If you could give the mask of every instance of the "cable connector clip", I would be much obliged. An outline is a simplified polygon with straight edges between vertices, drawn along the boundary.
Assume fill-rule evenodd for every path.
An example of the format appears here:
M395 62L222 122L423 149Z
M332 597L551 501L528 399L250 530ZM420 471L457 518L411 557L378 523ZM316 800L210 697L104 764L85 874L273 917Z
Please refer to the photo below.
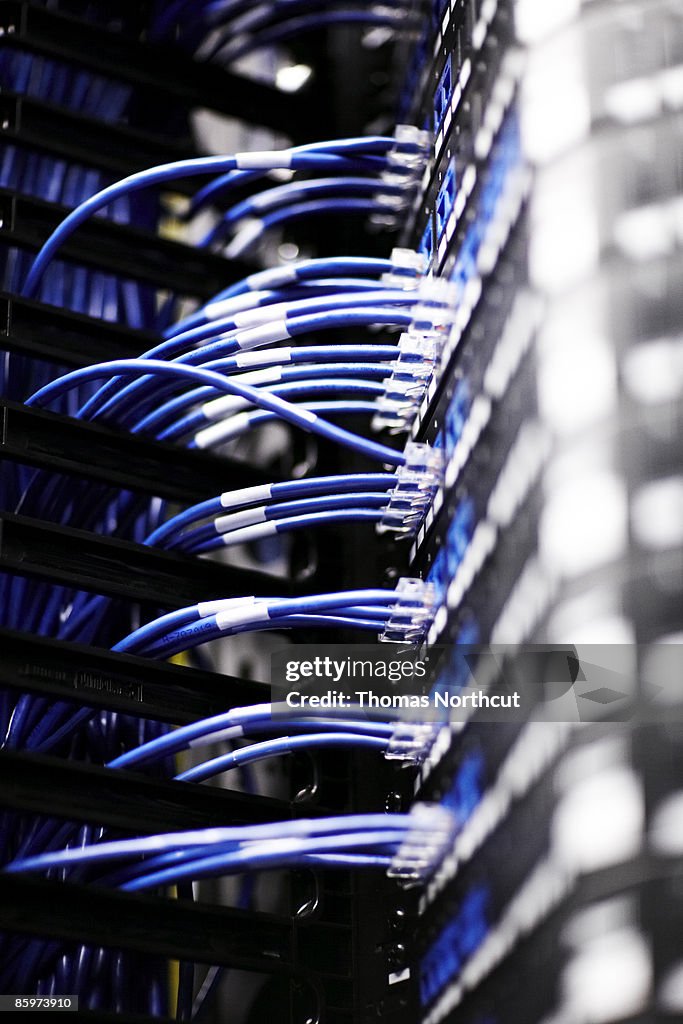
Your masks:
M421 130L411 125L397 125L394 133L395 145L387 152L387 163L392 167L412 170L415 175L422 174L431 155L432 149L432 138L429 132Z
M372 422L372 428L376 430L387 429L394 433L408 432L426 393L434 372L434 368L443 348L443 336L434 331L421 333L410 331L400 337L398 345L400 352L399 358L394 362L391 376L384 380L385 392L376 399L377 411Z
M390 190L379 190L374 197L377 208L371 215L370 223L377 227L394 229L398 226L400 213L405 210L412 201L429 158L431 147L431 140L428 134L412 126L401 125L396 128L394 145L386 154L386 169L381 172L381 180Z
M408 888L423 885L438 868L452 848L456 832L456 822L451 813L441 806L417 803L410 812L411 825L404 840L392 860L387 872L388 877L396 878L403 887Z
M399 186L402 191L379 191L374 193L373 198L377 209L370 215L370 223L376 227L394 230L399 224L400 215L404 212L409 203L415 188L415 183L413 178L409 173L399 174L384 171L381 177L385 184L394 187Z
M386 287L392 289L414 290L418 288L421 281L426 273L428 265L428 260L425 254L410 249L397 247L392 250L391 259L392 269L381 277L381 283Z
M444 469L443 451L423 443L409 442L405 449L406 463L396 471L396 485L390 494L388 503L381 521L377 527L377 533L392 532L406 536L412 536L419 528L432 502L437 491L443 485Z
M420 283L418 291L418 301L411 311L413 317L410 330L418 332L433 331L448 332L456 320L457 312L458 293L456 284L447 280L430 276L423 279Z
M387 760L398 760L411 765L419 765L425 760L432 746L441 727L440 723L418 723L401 721L397 723L395 727L384 755Z
M391 613L379 638L381 642L409 644L420 644L424 638L434 617L436 605L436 594L434 586L420 579L410 578L400 578L396 588L397 602L391 606Z

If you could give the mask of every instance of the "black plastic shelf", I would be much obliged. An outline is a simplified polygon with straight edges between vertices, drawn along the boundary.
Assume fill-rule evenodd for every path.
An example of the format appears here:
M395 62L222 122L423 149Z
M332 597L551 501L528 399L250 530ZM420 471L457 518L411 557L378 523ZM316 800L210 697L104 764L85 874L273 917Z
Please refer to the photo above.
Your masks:
M272 482L272 475L239 460L214 456L201 451L189 450L127 434L41 410L36 410L0 399L0 458L52 471L64 472L129 490L157 496L188 505L217 495L237 480L241 487Z
M209 299L231 283L239 280L254 271L254 265L240 260L229 260L203 249L162 238L137 228L118 224L96 215L79 227L60 248L56 258L67 260L173 291L186 296ZM52 232L70 212L67 207L31 197L17 195L8 189L0 189L0 243L36 253Z
M117 653L106 650L0 628L0 685L19 693L27 693L63 701L73 700L91 707L182 725L222 713L231 708L270 701L270 688L263 683L179 666L171 663Z
M312 978L319 976L330 979L349 980L350 958L350 934L346 927L312 920L293 923L290 919L270 914L114 891L71 883L49 882L42 879L0 874L0 929L116 949L126 949L169 958L257 971L269 974L284 972Z
M3 514L0 518L0 569L32 578L46 579L77 589L170 609L192 605L205 600L253 594L284 595L291 593L291 582L272 575L161 551L120 540L101 537L86 531L73 529L22 516Z
M288 819L292 816L290 804L267 797L209 786L148 778L139 774L48 756L0 750L0 806L14 810L144 834L259 823Z
M59 365L81 368L94 362L137 357L160 340L151 332L130 328L104 320L0 291L0 348L20 355L48 360Z
M3 32L3 46L14 46L30 52L68 61L101 75L108 76L151 91L172 104L207 108L247 122L274 129L297 141L309 140L317 129L310 115L309 89L294 95L285 93L269 85L228 72L214 65L194 61L175 48L153 45L114 33L80 20L14 0L0 0L0 28Z
M106 124L98 120L34 98L9 92L0 94L0 136L7 142L11 142L108 172L115 180L150 166L195 157L202 155L190 137L183 139L159 136L124 125ZM185 186L195 188L197 183L181 182L174 183L174 190L185 191Z
M182 901L108 891L98 888L0 874L0 929L119 949L127 949L179 959L267 972L291 971L294 965L293 933L290 921L273 915L200 905Z

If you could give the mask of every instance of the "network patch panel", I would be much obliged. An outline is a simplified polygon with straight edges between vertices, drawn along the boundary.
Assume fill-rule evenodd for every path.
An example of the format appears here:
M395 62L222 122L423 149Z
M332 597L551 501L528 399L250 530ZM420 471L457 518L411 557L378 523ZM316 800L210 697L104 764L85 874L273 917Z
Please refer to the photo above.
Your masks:
M569 543L572 516L593 522L608 510L590 474L624 474L624 494L641 493L643 472L664 495L663 477L680 468L680 442L671 431L653 426L678 419L664 394L645 411L616 384L636 350L657 359L655 338L675 333L667 294L670 269L678 260L668 229L652 230L669 255L648 248L646 219L668 208L664 195L678 195L674 96L663 100L658 83L664 67L663 24L675 35L680 23L670 7L591 5L564 25L541 5L519 3L497 26L497 53L473 70L452 34L460 9L438 13L431 89L422 93L422 110L433 111L434 159L406 238L419 238L434 270L458 285L458 316L411 433L445 451L445 479L411 550L412 570L434 584L438 605L427 643L472 652L477 645L578 640L632 642L677 633L670 595L680 595L680 574L671 563L660 588L654 580L654 527L649 554L614 543L580 564L586 533L575 525L576 547ZM616 742L617 726L602 734L584 726L573 737L562 722L525 728L495 724L476 712L465 724L440 727L417 781L416 799L438 799L455 812L462 835L421 899L413 966L421 1020L428 1022L534 1020L635 1019L645 1005L664 1007L646 952L666 924L648 912L638 839L632 838L631 893L618 898L598 875L576 881L568 862L552 865L562 800L556 783L573 757L599 760L601 747ZM606 975L593 988L579 966L620 940L640 982L620 999ZM456 694L472 684L467 657L440 655L435 687ZM550 569L548 531L554 514L563 518L567 548L561 571ZM622 768L635 787L643 778L641 734L636 729ZM505 775L516 779L526 757L536 766L506 794ZM581 88L589 98L585 109L571 103ZM641 274L652 283L649 302L638 283ZM604 689L604 700L624 701L624 694ZM639 110L625 97L642 90ZM584 938L569 938L594 919ZM511 746L493 754L504 735ZM602 356L604 338L614 354ZM585 64L575 55L584 46Z
M631 951L633 966L641 990L651 981L645 956L646 944L662 925L661 916L646 909L652 894L637 883L643 862L635 852L619 869L603 870L612 850L583 842L569 826L567 809L574 801L595 799L601 788L630 792L634 811L624 819L620 842L635 851L634 836L639 798L632 765L639 762L640 743L637 731L585 730L567 746L568 733L558 732L554 742L549 742L548 724L538 750L547 748L534 767L523 769L532 788L520 784L520 768L529 742L517 744L488 792L498 798L498 811L479 812L480 825L472 814L473 839L463 830L463 839L455 841L465 865L434 884L424 922L434 922L426 931L422 990L426 1020L449 1019L483 1004L511 1019L528 1010L518 977L521 963L545 964L543 1000L549 1013L555 1000L565 1000L565 1012L583 1012L578 1008L613 1002L615 1015L621 999L626 1005L633 994L619 989L617 963L609 977L609 944L620 936ZM589 956L605 956L603 986L596 989L576 977L579 960L587 967ZM502 817L505 774L517 758L514 792L520 803L516 813ZM475 895L469 899L456 896L453 913L445 926L439 923L449 888L457 893L457 882ZM458 934L443 957L434 955L451 931ZM504 994L516 973L517 986L511 1007L507 1005ZM538 816L529 811L530 806L541 799L550 801ZM562 850L565 843L575 847L569 862ZM553 823L548 834L538 828L539 821ZM558 954L557 939L566 949L566 961ZM495 861L487 868L487 849L491 850ZM530 994L532 1006L539 986L532 985ZM613 886L614 871L621 872L619 884ZM582 865L578 877L570 865ZM518 886L520 876L527 875L523 886ZM530 829L529 813L536 826ZM517 885L516 897L508 898Z

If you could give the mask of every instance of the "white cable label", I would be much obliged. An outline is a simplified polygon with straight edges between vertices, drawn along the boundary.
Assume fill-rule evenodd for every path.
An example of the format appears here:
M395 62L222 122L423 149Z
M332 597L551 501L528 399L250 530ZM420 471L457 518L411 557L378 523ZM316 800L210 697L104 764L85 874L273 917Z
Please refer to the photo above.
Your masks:
M284 346L275 349L269 353L253 352L239 353L234 357L235 363L238 367L244 367L256 364L264 365L280 363L290 363L292 360L292 348L288 346Z
M256 273L246 278L246 283L250 290L255 290L265 288L275 288L285 284L293 282L297 280L297 265L274 268Z
M269 616L268 607L264 605L263 607L252 606L252 607L240 610L231 610L216 615L216 621L218 628L222 631L226 631L244 625L255 623L265 622L269 620Z
M259 292L249 292L230 298L208 303L204 306L204 311L207 321L211 321L221 319L252 308L259 303L260 299L267 299L271 293L267 291L261 291Z
M241 170L256 169L288 168L291 167L292 154L288 150L282 151L263 151L247 152L235 154L235 159L236 167Z
M249 350L291 338L286 321L283 319L272 322L239 332L234 339L241 350Z
M238 607L242 605L253 605L258 599L252 595L250 596L240 597L228 599L220 599L204 602L200 602L197 606L197 610L200 618L208 617L222 611L232 607Z
M249 400L238 396L225 396L202 405L201 412L205 419L210 420L214 420L231 416L252 405ZM217 407L213 406L215 402Z
M206 448L232 438L242 431L247 429L249 424L249 413L240 413L226 420L221 421L203 429L195 435L195 443L198 448Z
M286 314L289 304L287 303L272 303L272 304L255 308L246 309L238 313L234 317L235 327L242 328L256 326L283 318Z
M270 521L242 528L223 535L223 544L226 546L233 546L270 536L277 535L277 525L275 521Z
M221 416L230 415L252 404L249 400L238 396L224 396L208 401L201 406L201 411L206 420L214 420ZM258 385L268 383L276 383L282 379L282 372L279 366L275 366L245 373L233 379L241 383L252 385Z
M214 525L215 529L218 534L223 534L239 528L248 526L266 521L266 510L258 506L257 508L249 509L228 515L218 517L214 521Z
M195 738L189 742L188 746L192 749L204 747L220 742L240 738L244 735L244 729L240 726L231 726L213 733Z
M221 505L225 508L253 504L261 504L267 502L272 496L272 485L257 485L255 486L223 492L220 497Z
M229 259L236 258L242 254L244 250L260 237L265 229L263 221L257 219L249 218L243 222L243 226L224 250L224 255Z

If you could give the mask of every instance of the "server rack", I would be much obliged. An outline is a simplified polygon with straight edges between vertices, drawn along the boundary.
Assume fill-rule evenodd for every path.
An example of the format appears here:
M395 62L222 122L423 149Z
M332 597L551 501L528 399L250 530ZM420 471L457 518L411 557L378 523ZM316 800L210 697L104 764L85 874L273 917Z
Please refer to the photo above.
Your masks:
M409 835L391 851L389 875L354 864L330 872L299 862L253 896L219 882L128 893L81 868L0 875L6 993L51 999L78 994L82 1019L191 1019L207 984L224 979L202 1011L219 1021L262 1021L274 1013L290 1021L516 1022L665 1020L680 1014L680 798L678 688L681 586L678 267L680 11L666 1L549 5L526 0L442 1L369 10L365 51L354 26L294 38L292 58L313 69L312 85L292 94L238 72L183 18L160 40L160 5L2 3L2 123L7 149L2 194L4 376L0 564L4 575L1 679L6 736L0 756L7 862L43 849L219 827L324 820L338 814L418 813ZM410 338L370 396L387 455L417 445L375 535L379 512L357 527L317 525L274 552L253 544L225 562L152 547L120 519L117 538L97 525L97 508L122 491L133 519L154 499L192 507L218 493L320 475L373 472L369 460L297 430L209 453L108 423L23 404L33 389L66 371L147 353L173 321L268 263L291 261L292 255L385 257L399 244L385 288L427 278L407 322L396 318L379 342L393 347L402 323ZM270 700L258 643L185 666L107 649L136 625L189 605L252 594L275 599L393 585L400 576L423 582L393 604L391 622L436 668L423 696L461 699L484 666L491 695L529 683L539 651L563 672L560 703L549 682L525 715L493 716L485 710L413 725L407 754L397 727L387 752L297 751L275 771L219 787L171 780L184 765L167 757L151 774L105 766L120 753L179 727ZM262 242L255 257L247 235L215 233L234 200L215 194L208 247L204 225L185 226L196 180L179 177L164 197L111 207L73 232L39 293L25 294L32 257L72 207L111 181L150 166L224 150L225 124L195 113L202 107L252 125L235 148L261 152L264 126L295 144L408 123L395 137L400 167L390 164L360 217L310 220ZM109 600L109 616L84 644L53 624L96 609L83 593ZM85 732L67 747L39 729L54 708L81 712ZM423 805L448 815L445 842L439 818L419 819ZM353 427L365 436L369 409L358 403ZM317 644L330 636L310 622L304 639ZM92 516L69 515L80 501L92 506Z

